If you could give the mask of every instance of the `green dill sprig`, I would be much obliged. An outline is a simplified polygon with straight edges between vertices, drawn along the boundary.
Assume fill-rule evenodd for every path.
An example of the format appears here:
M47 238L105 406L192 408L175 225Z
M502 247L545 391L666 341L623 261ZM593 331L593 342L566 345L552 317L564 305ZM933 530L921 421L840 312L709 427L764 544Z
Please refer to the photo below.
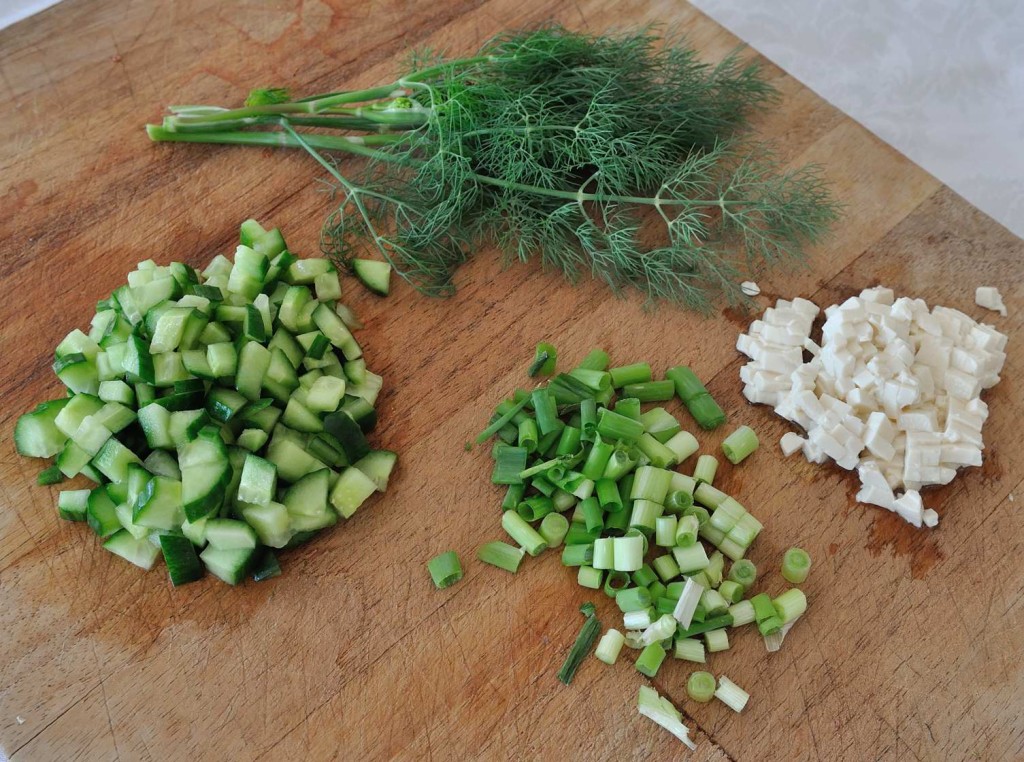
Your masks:
M337 206L324 225L320 246L341 264L373 248L423 293L442 296L453 294L455 270L474 252L495 246L508 263L537 258L572 281L589 274L618 291L635 288L651 301L668 301L706 311L717 297L739 303L742 276L766 266L800 262L836 219L838 209L818 168L811 166L790 170L780 167L769 150L742 137L749 113L769 106L777 97L755 66L734 53L715 66L701 62L693 49L674 39L660 39L648 30L595 37L552 27L506 34L487 42L473 58L451 60L420 56L412 73L381 87L232 110L186 107L149 131L153 139L304 147L334 178ZM325 152L341 152L365 157L364 166L344 173ZM304 127L335 127L345 135L299 132ZM279 127L280 131L252 131L257 126ZM652 242L648 227L662 230Z

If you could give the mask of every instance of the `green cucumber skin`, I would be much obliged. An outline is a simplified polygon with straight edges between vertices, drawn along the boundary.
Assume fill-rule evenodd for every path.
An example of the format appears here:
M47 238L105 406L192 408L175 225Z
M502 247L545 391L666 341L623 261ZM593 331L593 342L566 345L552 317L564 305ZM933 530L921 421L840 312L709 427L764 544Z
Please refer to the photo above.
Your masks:
M15 449L22 455L55 459L39 478L49 484L80 473L100 485L57 506L61 518L86 522L108 550L145 569L163 555L172 586L189 584L209 572L233 585L250 575L258 582L280 574L278 558L268 547L296 547L341 519L351 515L371 495L370 482L384 486L393 463L390 454L378 456L365 438L377 419L373 405L380 383L368 390L359 385L368 379L360 345L350 330L361 327L342 304L336 269L326 259L299 260L288 252L281 233L249 221L242 233L244 248L234 261L219 255L202 274L185 264L144 261L109 299L100 300L87 331L74 330L60 343L53 367L69 393L20 417L14 428ZM367 262L368 285L381 288L382 263ZM324 429L325 417L342 415L332 427L339 437ZM262 468L246 473L247 452ZM204 456L188 461L188 454L198 442ZM321 383L310 398L310 388L319 376L338 381ZM341 490L333 490L341 471L348 472Z

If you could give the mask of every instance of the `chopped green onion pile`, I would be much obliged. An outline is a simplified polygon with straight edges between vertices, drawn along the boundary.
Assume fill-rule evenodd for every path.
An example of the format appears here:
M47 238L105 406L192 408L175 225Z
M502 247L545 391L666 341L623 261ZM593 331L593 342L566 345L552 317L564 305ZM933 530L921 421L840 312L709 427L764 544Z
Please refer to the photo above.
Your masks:
M645 676L655 678L670 652L678 660L701 664L730 647L730 631L748 624L756 625L768 651L776 651L789 627L806 611L806 596L795 587L774 598L766 594L752 595L758 569L745 556L764 526L738 500L714 485L720 463L714 455L697 453L698 441L669 410L656 405L678 396L699 427L710 431L725 422L725 414L690 368L670 368L664 380L656 380L649 363L636 363L612 367L607 353L593 349L579 366L532 390L519 390L497 407L478 444L494 436L492 483L505 486L501 525L518 549L492 542L480 549L480 558L514 573L525 553L534 556L561 545L562 565L575 568L580 586L606 592L623 616L623 632L610 627L599 642L595 656L610 666L617 661L623 646L639 650L634 667ZM703 671L694 673L686 689L695 701L706 702L715 696L739 712L750 696L726 678ZM690 744L678 711L654 692L641 687L639 710ZM741 425L721 445L726 459L734 465L746 460L759 446L755 432ZM788 553L783 575L795 584L804 580L811 561L796 548ZM596 637L596 617L589 620L572 651L573 671ZM554 356L554 347L539 344L534 362ZM513 564L500 561L510 552L516 555ZM690 469L679 467L697 454ZM492 548L497 545L507 549L496 555Z
M376 424L375 404L383 379L369 371L351 329L361 327L344 304L337 272L327 259L297 259L287 248L281 233L249 220L243 223L234 261L218 254L201 274L179 261L163 267L148 259L126 277L129 282L99 302L88 333L75 329L57 346L54 371L69 393L20 417L15 429L16 451L25 456L57 459L38 476L40 485L80 476L95 483L94 488L63 490L58 497L58 513L64 519L87 522L110 551L147 570L162 552L173 585L195 581L206 571L233 585L249 573L258 581L281 573L275 551L299 545L341 518L349 518L372 493L385 490L396 454L371 448L365 436Z

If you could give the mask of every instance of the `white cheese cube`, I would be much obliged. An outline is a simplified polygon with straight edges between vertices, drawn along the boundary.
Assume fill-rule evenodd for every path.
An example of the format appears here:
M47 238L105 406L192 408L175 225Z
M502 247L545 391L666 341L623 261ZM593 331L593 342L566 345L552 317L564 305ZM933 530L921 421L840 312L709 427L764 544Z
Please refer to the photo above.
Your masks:
M915 490L909 490L894 501L894 509L898 515L905 520L917 527L921 526L923 522L923 504L919 493Z
M936 411L932 409L909 408L902 411L898 418L898 427L906 431L924 431L933 432L938 430Z
M784 455L788 457L801 449L807 440L793 432L787 432L780 440L780 446Z
M865 301L887 306L891 306L896 298L893 289L878 286L863 290L860 295L861 299Z
M976 289L975 300L976 304L982 307L990 310L999 312L1001 316L1006 317L1008 313L998 289L994 287L979 287Z

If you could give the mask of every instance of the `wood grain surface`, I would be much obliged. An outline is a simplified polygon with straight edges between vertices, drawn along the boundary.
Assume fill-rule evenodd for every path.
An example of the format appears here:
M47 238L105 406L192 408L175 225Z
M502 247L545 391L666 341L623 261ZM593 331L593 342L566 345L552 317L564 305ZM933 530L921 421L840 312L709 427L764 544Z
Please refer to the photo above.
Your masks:
M825 305L877 282L992 322L1011 337L1003 381L989 393L986 463L925 498L943 517L935 531L916 530L889 513L855 504L853 475L783 458L775 443L786 428L768 409L748 407L741 398L735 338L749 318L726 311L707 319L665 308L653 314L588 282L575 289L533 264L505 269L486 251L459 273L457 297L433 302L400 285L383 301L347 282L346 297L368 324L361 337L371 367L386 377L376 441L402 454L392 490L319 541L285 555L282 578L231 588L213 579L172 590L162 567L147 574L102 550L86 527L56 518L56 490L33 486L39 465L15 456L10 435L17 415L60 391L50 369L53 348L140 259L203 261L232 249L239 222L250 215L282 228L295 251L312 256L328 201L318 190L319 170L300 153L150 144L141 129L172 102L236 103L250 87L271 84L312 92L376 83L395 73L410 47L431 46L462 54L503 28L553 19L586 31L654 21L675 24L714 61L738 40L678 0L445 0L434 2L68 0L0 34L0 210L0 396L0 755L15 760L579 759L854 760L1021 759L1024 754L1024 593L1022 479L1024 244L775 67L766 70L785 97L757 126L792 162L821 161L847 207L845 219L805 272L761 278L764 297L804 295ZM569 688L554 676L582 621L575 608L589 598L553 553L526 562L516 577L474 561L476 547L500 536L497 489L489 485L486 449L462 450L499 398L521 383L532 345L551 339L570 364L598 345L620 362L649 359L658 372L681 362L692 365L735 421L752 424L765 444L747 464L722 470L721 483L767 524L751 555L761 569L777 570L783 550L799 543L816 559L806 588L811 607L777 654L768 657L755 633L743 632L709 664L752 692L746 712L685 701L686 664L668 662L654 683L684 709L699 746L692 754L634 710L640 676L626 658L611 669L589 658ZM433 590L424 562L451 547L461 553L467 577L449 590ZM973 305L978 285L998 285L1011 310L1004 320ZM600 616L607 627L618 617L601 595ZM765 587L777 594L782 580L769 572ZM699 437L716 449L724 432Z

